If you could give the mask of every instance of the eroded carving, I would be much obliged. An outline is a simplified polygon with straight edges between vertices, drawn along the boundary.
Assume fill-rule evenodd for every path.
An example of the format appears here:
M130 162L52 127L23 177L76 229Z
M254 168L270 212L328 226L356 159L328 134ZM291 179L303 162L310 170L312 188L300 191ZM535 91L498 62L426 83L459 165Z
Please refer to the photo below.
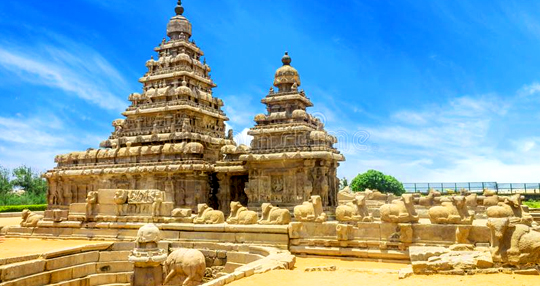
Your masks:
M368 209L366 205L366 195L356 195L353 200L345 205L338 206L336 209L336 219L341 222L358 222L360 221L365 222L369 222L373 221L373 217L369 213Z
M20 224L21 227L36 227L39 221L43 219L43 216L35 213L27 209L25 209L24 211L23 209L21 216L22 220Z
M320 196L311 196L310 200L300 205L294 207L294 217L297 221L314 222L325 222L327 219L327 215L323 211L322 200Z
M177 285L189 286L200 285L204 276L206 267L205 258L201 251L193 249L177 249L168 256L165 262L164 268L166 275L165 282L162 284L167 285L175 278L179 279Z
M451 198L451 202L443 202L441 206L434 206L429 209L429 216L431 223L438 224L464 224L468 225L472 224L475 215L470 215L467 206L466 202L465 197L461 196L455 196Z
M381 205L380 210L381 220L385 222L399 223L414 222L419 222L419 217L415 210L414 205L413 196L410 194L403 194L401 200L395 200L390 204Z
M223 212L214 209L209 207L207 204L199 204L197 210L198 208L198 213L193 222L196 224L218 224L223 223L226 221L225 220Z
M256 224L258 219L257 213L253 211L248 210L247 207L242 206L240 202L236 202L232 201L230 205L231 212L228 218L227 219L227 223L232 224L241 224L245 225L252 224Z
M285 225L291 223L291 215L288 209L282 209L278 207L274 207L271 203L263 203L261 207L262 211L262 216L258 223L265 225Z

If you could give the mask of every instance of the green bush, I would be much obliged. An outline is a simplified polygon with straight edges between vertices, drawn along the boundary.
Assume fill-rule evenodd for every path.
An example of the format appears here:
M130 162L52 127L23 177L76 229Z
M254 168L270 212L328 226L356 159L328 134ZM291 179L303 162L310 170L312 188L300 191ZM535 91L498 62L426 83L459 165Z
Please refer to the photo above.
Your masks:
M530 208L540 208L540 201L529 200L524 202L523 203L523 204L528 206Z
M35 205L46 204L46 193L40 193L36 194L32 193L25 193L21 196L7 193L0 195L0 206L21 205Z
M387 175L375 170L368 170L366 173L360 174L355 177L352 181L350 185L352 191L359 192L369 189L377 190L383 193L391 193L396 195L400 195L406 192L402 184L395 178L391 176Z
M28 209L32 211L42 211L46 210L47 206L48 205L43 204L41 205L20 205L4 206L0 206L0 213L9 212L21 212L25 209Z

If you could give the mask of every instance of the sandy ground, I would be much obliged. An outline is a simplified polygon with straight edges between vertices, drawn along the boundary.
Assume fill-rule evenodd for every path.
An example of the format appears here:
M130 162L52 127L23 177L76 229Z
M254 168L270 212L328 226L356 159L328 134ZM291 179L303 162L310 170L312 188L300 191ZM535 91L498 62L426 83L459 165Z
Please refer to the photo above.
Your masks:
M391 272L406 267L406 264L379 263L375 262L355 261L348 261L340 259L324 258L303 258L297 257L296 266L294 270L279 270L251 276L232 283L231 286L246 286L250 285L265 286L285 285L306 286L347 286L351 285L388 286L436 286L440 285L449 286L459 286L472 285L476 286L513 285L537 285L540 281L539 277L535 276L500 274L461 276L436 275L426 276L414 276L404 279L398 279L398 274L394 273L384 273L386 269ZM305 267L325 266L329 266L334 264L338 270L334 272L304 272ZM365 273L364 269L373 269L373 271L378 273Z
M0 227L7 226L15 226L13 225L19 226L22 219L19 217L9 217L7 218L0 218Z
M49 251L62 249L71 247L101 243L105 241L96 241L74 240L47 240L33 239L11 238L6 238L1 240L0 241L0 258L7 258L27 255L36 254L41 254Z

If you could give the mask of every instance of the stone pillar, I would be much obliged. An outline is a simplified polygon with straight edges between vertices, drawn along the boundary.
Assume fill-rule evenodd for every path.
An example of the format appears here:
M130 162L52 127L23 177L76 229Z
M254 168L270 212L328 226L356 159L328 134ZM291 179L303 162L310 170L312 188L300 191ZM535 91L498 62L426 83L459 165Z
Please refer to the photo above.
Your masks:
M160 239L160 230L153 224L147 224L140 228L138 232L136 241L137 245L128 258L130 262L134 263L134 270L131 285L134 286L163 286L163 264L167 257L167 253L163 250L158 248L158 243Z

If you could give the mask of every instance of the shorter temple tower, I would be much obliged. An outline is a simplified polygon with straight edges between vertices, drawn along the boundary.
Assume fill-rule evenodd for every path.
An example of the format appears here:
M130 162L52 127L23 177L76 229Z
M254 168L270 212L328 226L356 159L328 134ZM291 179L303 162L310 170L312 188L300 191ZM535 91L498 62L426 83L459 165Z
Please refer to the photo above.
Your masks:
M236 199L253 207L269 202L277 206L291 207L309 199L313 195L321 196L324 206L335 206L338 188L337 170L339 162L345 159L332 145L338 141L326 132L322 121L306 112L306 108L314 106L303 90L298 90L301 83L298 71L291 66L291 57L286 53L282 59L283 65L276 71L274 83L277 91L272 87L269 93L261 102L267 106L267 114L258 114L255 118L256 125L247 133L253 137L250 150L244 147L224 146L221 152L227 154L222 162L217 163L217 171L224 171L220 176L220 198L224 201ZM242 182L242 171L247 172L247 183Z

